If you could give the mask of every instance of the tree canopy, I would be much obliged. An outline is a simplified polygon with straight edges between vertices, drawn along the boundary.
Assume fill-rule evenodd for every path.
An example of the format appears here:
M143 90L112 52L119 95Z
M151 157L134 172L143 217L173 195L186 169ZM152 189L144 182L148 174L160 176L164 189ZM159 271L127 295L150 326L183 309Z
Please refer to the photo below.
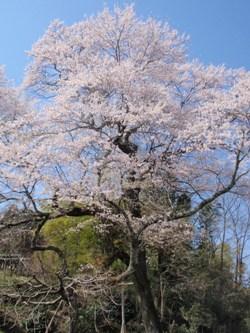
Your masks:
M42 237L42 230L48 229L51 222L66 216L93 216L98 222L96 228L100 234L110 235L111 242L120 235L121 246L118 258L122 260L125 267L120 275L110 277L109 282L116 284L132 281L138 297L141 317L145 333L162 333L163 329L150 278L148 252L157 250L160 258L161 252L174 246L183 246L191 243L194 230L189 220L229 192L239 193L246 198L249 194L248 182L250 145L250 73L242 69L228 69L223 66L203 65L196 60L190 61L187 54L186 38L168 25L152 19L143 20L137 17L132 6L128 6L123 9L105 10L96 16L66 27L61 21L54 21L42 37L34 45L29 53L31 62L27 69L21 89L17 90L9 86L1 71L0 88L1 110L0 127L0 198L4 207L10 202L14 202L18 208L28 212L25 218L2 225L3 230L30 222L35 222L31 247L34 252L54 252L61 261L60 272L56 274L60 288L54 293L60 296L47 302L68 302L71 313L71 333L78 332L75 324L78 290L83 282L72 280L77 286L69 291L70 272L65 254L59 244L47 244ZM98 273L96 278L99 284L103 272L107 286L107 271ZM184 319L194 314L185 312ZM201 311L195 308L191 311Z

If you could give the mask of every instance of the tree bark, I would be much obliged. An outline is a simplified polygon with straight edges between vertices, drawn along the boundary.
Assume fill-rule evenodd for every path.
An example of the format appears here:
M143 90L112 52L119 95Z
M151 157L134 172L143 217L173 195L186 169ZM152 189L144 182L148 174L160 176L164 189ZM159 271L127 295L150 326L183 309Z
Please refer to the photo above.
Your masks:
M134 281L136 292L138 296L140 305L140 309L142 317L142 322L146 333L162 333L161 323L159 318L155 304L149 279L148 277L146 252L143 246L133 232L131 235L131 244L132 250L130 259L132 263ZM125 196L129 201L129 209L133 217L138 218L142 218L141 206L139 197L141 189L140 186L133 186L125 191ZM126 150L133 148L130 153L126 152L128 154L135 154L137 150L137 146L130 143L129 140L129 136L124 139L124 141L126 144ZM133 184L135 182L135 178L136 172L133 170L131 170L128 180ZM124 147L120 147L120 142L117 143L120 149L125 153Z
M121 318L122 322L121 325L121 329L120 333L126 333L126 327L125 310L125 299L124 290L124 286L122 286L121 293Z
M136 291L139 297L140 307L142 317L142 321L145 329L145 333L162 333L161 323L154 303L150 282L148 278L147 266L145 249L142 248L138 242L134 242L133 247L133 262L134 276L134 280Z
M77 309L72 309L70 315L70 322L69 333L78 333L78 313Z
M79 328L79 313L78 309L79 309L77 300L77 296L73 290L72 289L71 295L69 295L70 300L69 309L70 322L69 329L69 333L79 333L78 326Z

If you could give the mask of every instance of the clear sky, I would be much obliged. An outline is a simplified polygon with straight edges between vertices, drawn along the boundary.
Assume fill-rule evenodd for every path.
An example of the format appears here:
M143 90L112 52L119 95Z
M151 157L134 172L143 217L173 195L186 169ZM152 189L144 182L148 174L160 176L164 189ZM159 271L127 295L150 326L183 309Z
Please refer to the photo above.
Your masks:
M152 16L163 21L167 21L175 28L190 35L189 53L192 58L199 58L203 63L224 64L231 67L244 67L250 70L250 0L134 0L133 2L139 16L144 17ZM63 20L66 24L71 24L99 11L106 5L112 8L114 4L123 5L132 1L98 0L0 0L0 64L4 64L9 78L14 79L17 83L21 81L24 69L28 61L25 51L30 49L32 45L43 33L51 21L56 18Z

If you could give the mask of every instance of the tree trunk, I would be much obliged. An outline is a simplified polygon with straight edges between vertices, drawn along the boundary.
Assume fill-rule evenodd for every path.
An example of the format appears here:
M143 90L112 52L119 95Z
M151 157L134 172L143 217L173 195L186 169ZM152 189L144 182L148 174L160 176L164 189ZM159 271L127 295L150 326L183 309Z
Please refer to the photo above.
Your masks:
M70 312L69 314L70 318L69 333L79 333L78 327L79 315L78 307L77 296L74 292L75 291L72 291L72 295L70 295Z
M131 235L131 242L132 250L131 255L132 265L134 273L134 281L136 292L138 296L140 305L140 311L141 311L143 326L144 324L145 333L162 333L161 323L159 319L152 292L150 282L148 278L146 255L145 250L141 243L138 239ZM129 201L129 209L133 217L141 218L142 216L140 201L139 197L141 189L138 187L133 186L125 191L125 196ZM135 176L136 172L133 170L131 170L129 180L132 185L135 181Z
M70 322L69 333L79 333L78 328L78 311L75 309L71 311L70 316Z
M125 299L124 290L124 286L122 286L121 295L121 317L122 321L121 325L121 329L120 333L126 333L126 328L125 311Z
M145 329L145 333L162 333L161 323L160 322L157 311L155 306L151 289L150 282L148 278L147 268L146 257L145 249L141 248L139 243L134 241L133 248L133 262L134 276L134 280L136 291L139 297L141 314L142 316L142 321Z

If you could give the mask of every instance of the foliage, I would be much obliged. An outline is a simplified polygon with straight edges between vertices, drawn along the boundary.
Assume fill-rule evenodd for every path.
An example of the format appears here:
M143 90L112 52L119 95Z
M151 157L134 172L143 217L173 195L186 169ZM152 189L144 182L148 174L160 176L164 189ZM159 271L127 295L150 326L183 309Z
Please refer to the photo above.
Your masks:
M82 266L87 264L97 266L102 265L104 258L101 253L100 248L98 248L98 241L95 230L95 221L91 216L69 217L65 216L52 220L46 224L43 230L42 235L45 239L46 242L53 244L59 247L65 254L69 269L71 273L76 273ZM52 254L45 253L43 256L48 266L54 267L58 266L58 257L52 253Z

